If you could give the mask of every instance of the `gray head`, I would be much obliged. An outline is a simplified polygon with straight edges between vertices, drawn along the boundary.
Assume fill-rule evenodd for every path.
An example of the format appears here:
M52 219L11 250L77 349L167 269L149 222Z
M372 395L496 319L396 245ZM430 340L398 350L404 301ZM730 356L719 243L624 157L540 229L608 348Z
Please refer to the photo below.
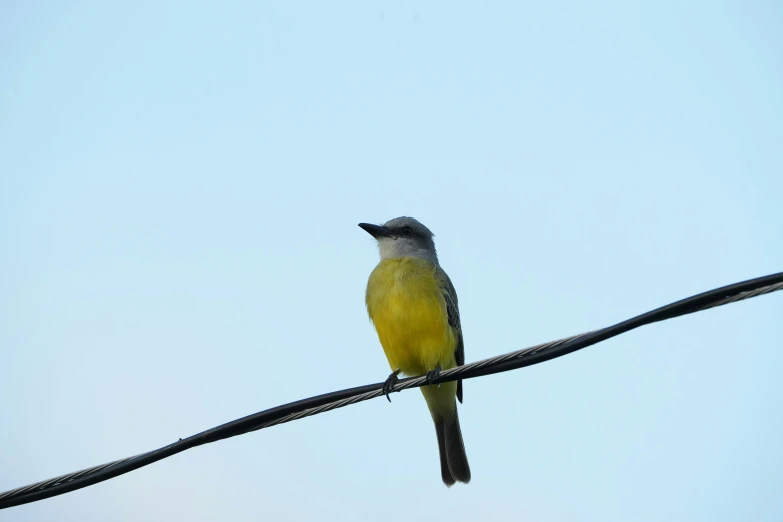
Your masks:
M437 264L437 255L433 239L434 235L427 227L412 217L399 217L388 221L382 225L375 225L361 222L359 226L373 236L378 242L381 259L408 257L416 257L425 259Z

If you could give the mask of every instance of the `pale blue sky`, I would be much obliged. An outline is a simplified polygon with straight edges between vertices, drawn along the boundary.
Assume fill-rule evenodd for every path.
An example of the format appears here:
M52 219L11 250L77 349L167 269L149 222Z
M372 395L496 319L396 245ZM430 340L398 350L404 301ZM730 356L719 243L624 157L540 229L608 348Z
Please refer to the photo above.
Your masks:
M441 260L459 291L468 361L603 326L712 287L783 270L783 58L783 9L779 2L501 2L491 3L379 1L329 2L4 2L0 3L0 462L0 491L158 447L190 434L285 401L385 379L389 369L364 308L363 291L378 251L356 223L412 214L434 230ZM392 404L378 400L196 449L102 484L0 513L0 521L416 520L635 521L781 521L782 449L783 296L773 295L644 328L553 362L467 382L460 415L474 482L447 490L440 481L434 430L419 392L396 394Z

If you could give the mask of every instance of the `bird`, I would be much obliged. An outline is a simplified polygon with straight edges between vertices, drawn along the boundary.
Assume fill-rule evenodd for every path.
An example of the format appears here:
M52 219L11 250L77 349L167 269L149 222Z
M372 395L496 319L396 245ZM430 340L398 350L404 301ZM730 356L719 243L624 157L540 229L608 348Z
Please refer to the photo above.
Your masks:
M457 482L470 483L471 473L464 446L457 410L457 399L462 404L463 392L461 380L435 384L431 383L441 372L464 364L464 345L456 291L449 277L440 265L433 238L434 234L424 225L412 217L404 216L392 219L381 225L360 222L359 226L376 239L381 259L369 276L365 297L367 310L392 371L382 388L388 400L400 373L411 376L425 375L428 383L420 388L434 422L439 451L442 482L449 488Z

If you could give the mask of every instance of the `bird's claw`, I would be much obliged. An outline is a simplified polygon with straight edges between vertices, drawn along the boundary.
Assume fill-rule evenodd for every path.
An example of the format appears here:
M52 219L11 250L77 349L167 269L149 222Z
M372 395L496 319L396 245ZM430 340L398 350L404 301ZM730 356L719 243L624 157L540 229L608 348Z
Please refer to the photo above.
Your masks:
M400 372L400 368L391 373L384 383L382 390L383 393L386 397L389 402L391 402L389 394L394 391L394 387L398 381L398 376Z
M427 373L425 378L428 385L432 385L432 381L438 377L441 371L441 367L438 363L435 368ZM439 388L439 383L437 385Z

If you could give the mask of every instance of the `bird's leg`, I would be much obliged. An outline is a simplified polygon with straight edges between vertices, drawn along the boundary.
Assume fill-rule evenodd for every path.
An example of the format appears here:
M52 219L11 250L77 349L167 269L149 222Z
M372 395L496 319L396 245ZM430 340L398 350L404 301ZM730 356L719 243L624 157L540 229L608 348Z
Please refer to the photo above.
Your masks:
M438 377L441 371L441 365L438 363L434 369L426 373L426 381L428 385L431 385L433 380ZM439 387L439 382L437 386Z
M401 370L399 368L392 372L389 376L384 383L382 390L388 401L391 402L389 394L394 391L394 387L398 381L398 376Z

